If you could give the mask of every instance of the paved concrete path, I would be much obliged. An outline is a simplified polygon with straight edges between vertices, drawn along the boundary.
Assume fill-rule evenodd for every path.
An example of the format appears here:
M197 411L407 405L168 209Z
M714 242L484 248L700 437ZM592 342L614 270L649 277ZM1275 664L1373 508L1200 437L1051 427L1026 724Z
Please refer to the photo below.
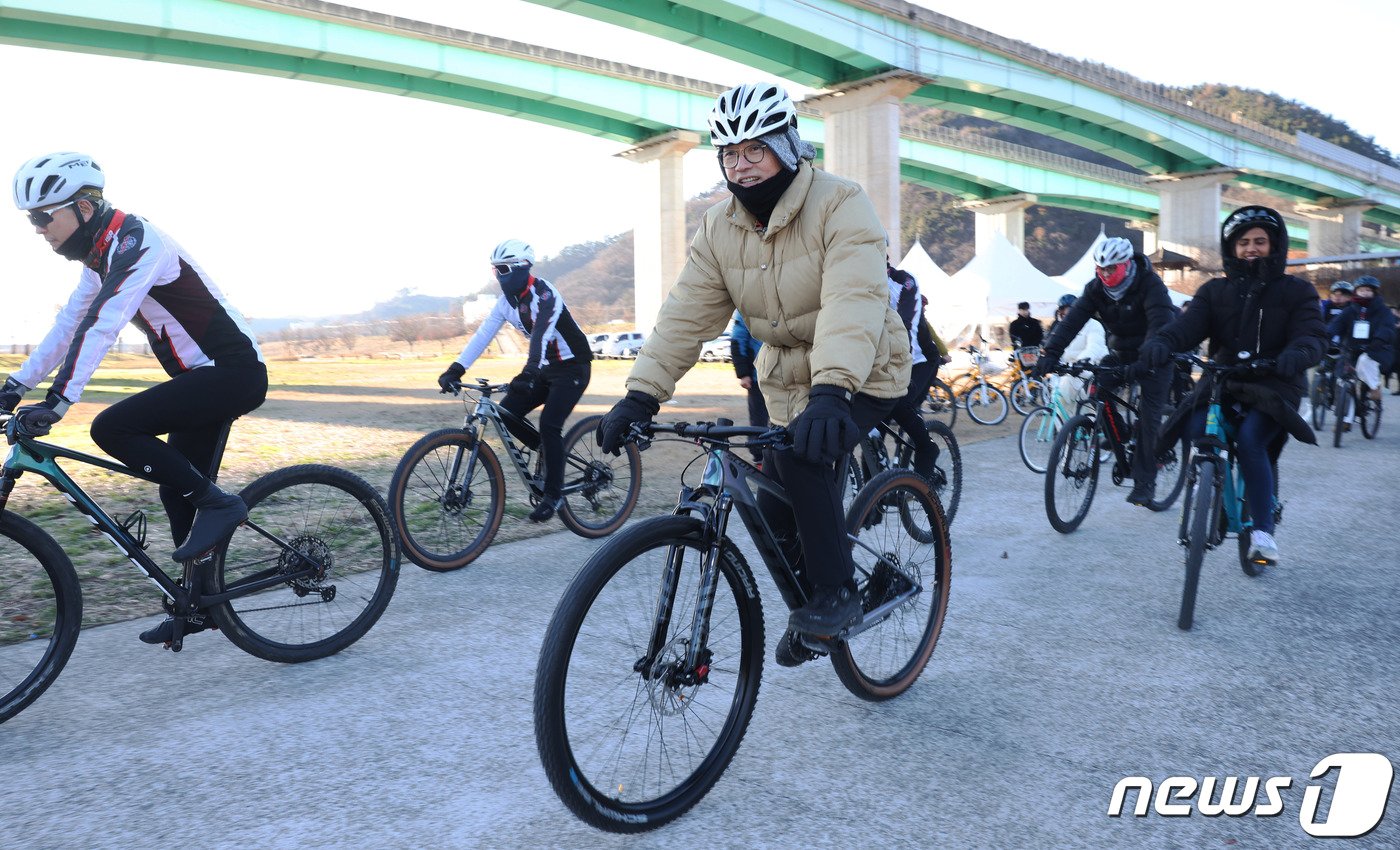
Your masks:
M1286 565L1257 580L1242 575L1232 545L1208 555L1194 632L1175 628L1184 556L1175 541L1176 513L1154 514L1124 504L1125 489L1104 483L1084 527L1069 537L1052 532L1044 518L1040 478L1022 468L1011 438L969 446L963 507L954 528L954 577L946 629L928 670L909 693L882 705L849 696L824 661L789 671L767 661L755 717L735 760L711 794L687 816L660 831L627 838L599 833L575 820L554 797L538 764L531 722L531 692L539 641L562 588L596 545L565 533L497 547L464 572L434 575L407 565L389 611L364 640L334 658L285 667L246 656L217 635L195 635L178 657L138 643L145 620L87 630L63 676L34 706L0 728L0 845L7 848L768 847L1285 847L1310 843L1297 819L1310 769L1329 753L1379 751L1400 765L1400 485L1400 423L1390 423L1376 442L1353 436L1343 448L1291 446L1282 459L1287 512L1279 537ZM1120 778L1140 774L1158 781L1169 776L1292 776L1280 817L1109 817L1109 797ZM1392 790L1389 816L1357 846L1400 846L1400 803ZM771 638L786 616L762 575Z

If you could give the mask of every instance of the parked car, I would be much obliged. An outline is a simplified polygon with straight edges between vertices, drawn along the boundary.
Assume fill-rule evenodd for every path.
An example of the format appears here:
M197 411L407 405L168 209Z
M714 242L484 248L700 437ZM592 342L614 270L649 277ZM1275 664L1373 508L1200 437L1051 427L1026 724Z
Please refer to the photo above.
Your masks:
M604 355L607 348L611 342L614 334L606 332L601 333L597 333L589 335L589 341L591 352L596 356L600 357Z
M614 334L612 339L604 349L602 356L606 358L620 358L635 357L644 340L644 334L635 331Z
M731 360L731 354L730 333L724 333L719 337L703 344L700 355L700 360L707 362L727 362Z

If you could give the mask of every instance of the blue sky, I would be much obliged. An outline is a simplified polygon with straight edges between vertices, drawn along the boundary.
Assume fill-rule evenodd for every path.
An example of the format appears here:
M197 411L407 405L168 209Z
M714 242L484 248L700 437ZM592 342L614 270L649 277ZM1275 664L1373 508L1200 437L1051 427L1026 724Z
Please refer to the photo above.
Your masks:
M637 214L632 166L613 157L621 146L570 132L445 105L303 82L130 60L0 46L0 77L17 83L0 87L0 107L8 128L0 137L0 165L7 174L32 155L61 148L92 153L109 173L109 195L120 208L147 216L185 245L248 316L324 315L362 310L402 289L453 295L488 283L486 257L493 243L510 236L530 240L546 256L572 243L629 231ZM1064 54L1104 62L1149 80L1172 84L1217 81L1271 90L1331 113L1394 151L1400 151L1400 114L1385 98L1393 68L1384 51L1351 49L1363 32L1400 32L1400 13L1386 3L1340 0L1289 15L1280 7L1235 6L1224 17L1218 3L1179 0L1171 4L1001 2L951 0L924 4L978 26ZM437 0L370 0L366 8L726 83L762 76L730 63L517 0L467 4ZM78 267L54 256L17 213L0 232L6 306L0 317L0 345L40 335L76 280ZM697 193L719 179L712 155L698 152L687 160L687 191ZM1303 31L1316 47L1298 44Z

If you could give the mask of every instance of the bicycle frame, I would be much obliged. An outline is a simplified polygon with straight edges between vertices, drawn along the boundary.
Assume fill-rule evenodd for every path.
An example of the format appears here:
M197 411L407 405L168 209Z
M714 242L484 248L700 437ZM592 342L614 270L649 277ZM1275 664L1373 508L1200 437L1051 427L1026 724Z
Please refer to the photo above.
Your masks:
M533 424L503 408L490 398L491 394L507 385L493 385L483 379L478 379L476 406L464 419L462 430L474 438L474 445L466 462L466 480L471 480L479 454L475 445L482 435L478 422L490 423L496 437L506 449L507 456L524 486L533 493L540 487L531 473L525 448L519 446L505 425L504 416L516 418L533 428ZM561 495L566 495L583 490L588 482L584 480L566 481L562 483ZM462 468L462 458L459 454L454 460L447 479L453 482L460 480L458 474ZM573 459L566 455L564 462L583 472L582 467Z
M294 572L280 571L276 565L255 574L218 594L202 594L199 582L193 581L189 568L194 562L188 562L184 582L178 582L165 573L147 554L142 543L132 536L125 525L115 520L58 465L58 459L65 458L131 477L155 483L155 479L124 466L98 457L40 441L20 438L14 442L4 462L3 477L0 481L0 512L5 509L16 480L25 472L32 472L45 479L81 513L149 580L159 589L176 613L187 614L287 582L312 576L323 570L322 565L261 527L251 518L245 521L246 526L289 552L295 553L305 567Z
M1104 389L1099 385L1096 377L1087 387L1087 397L1080 402L1080 408L1091 407L1096 429L1103 435L1114 455L1116 464L1114 475L1115 483L1119 483L1130 472L1132 458L1128 451L1132 436L1132 427L1122 414L1120 406L1136 419L1137 408L1127 400L1113 392Z
M1244 493L1243 471L1238 468L1233 451L1235 434L1233 427L1224 415L1220 400L1224 380L1217 374L1207 408L1205 435L1194 440L1190 477L1186 486L1191 487L1202 474L1200 467L1208 461L1212 464L1218 486L1215 491L1226 520L1223 529L1218 522L1213 526L1206 542L1206 549L1212 549L1223 542L1227 533L1242 534L1253 528L1253 521L1243 517ZM1178 541L1183 545L1189 545L1188 531L1190 500L1184 500ZM1212 512L1220 516L1218 509Z

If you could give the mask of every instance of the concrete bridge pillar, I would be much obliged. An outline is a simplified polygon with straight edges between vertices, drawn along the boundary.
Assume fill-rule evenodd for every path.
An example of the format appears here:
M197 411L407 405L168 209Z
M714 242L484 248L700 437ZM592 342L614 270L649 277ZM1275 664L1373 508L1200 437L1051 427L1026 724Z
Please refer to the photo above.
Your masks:
M1131 220L1126 222L1126 226L1130 229L1139 230L1142 234L1142 254L1151 256L1158 250L1158 225L1156 221L1140 220Z
M829 93L807 98L801 103L817 107L824 119L823 167L831 173L859 182L868 194L890 239L889 255L896 261L904 254L900 240L900 101L931 80L922 76L896 71L847 84Z
M679 275L686 260L685 206L686 202L683 185L683 159L685 154L700 143L697 132L674 130L646 140L617 155L642 166L638 195L643 201L637 206L641 213L634 227L635 326L644 333L650 333L660 307Z
M1147 177L1147 182L1159 191L1158 246L1190 257L1198 267L1218 268L1220 264L1219 253L1221 213L1221 187L1240 172L1232 169L1218 168L1199 172Z
M1336 256L1359 253L1362 219L1365 212L1377 206L1376 202L1365 199L1314 205L1295 204L1295 213L1308 220L1308 255L1312 257Z
M964 207L975 212L975 254L983 253L994 234L1001 234L1020 252L1024 252L1025 210L1037 202L1037 195L1022 193L993 199L964 202Z

